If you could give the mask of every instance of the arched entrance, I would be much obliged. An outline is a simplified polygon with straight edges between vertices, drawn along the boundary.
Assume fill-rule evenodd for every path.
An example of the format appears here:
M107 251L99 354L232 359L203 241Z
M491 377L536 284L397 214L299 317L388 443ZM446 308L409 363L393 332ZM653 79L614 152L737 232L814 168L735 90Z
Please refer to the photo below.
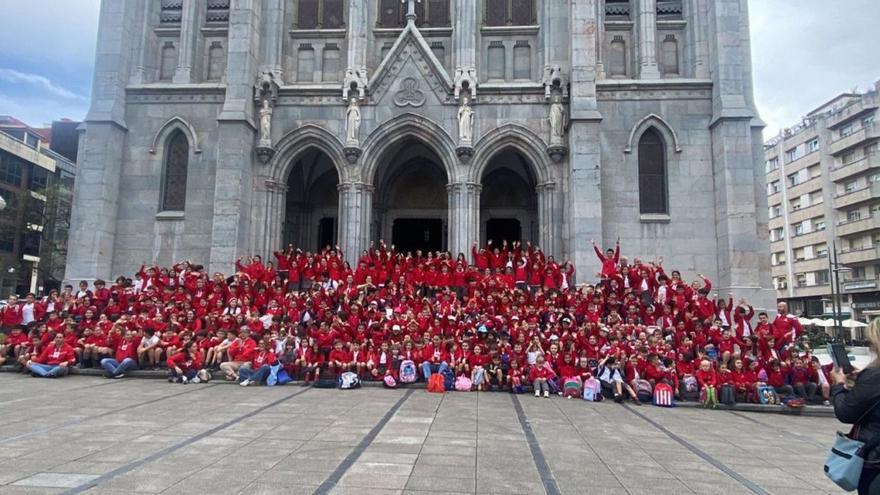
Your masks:
M405 252L445 250L448 243L447 225L448 215L448 203L446 186L448 179L440 159L435 152L423 143L415 139L407 139L396 143L386 150L379 162L374 182L375 190L373 209L373 238L382 239L395 245L398 251Z
M285 212L282 236L284 246L290 244L305 249L319 249L337 244L338 206L338 195L337 186L339 182L338 174L329 156L317 148L311 148L300 155L296 163L292 166L286 182L288 189L286 196Z
M483 171L481 179L482 191L480 195L480 237L482 244L492 238L494 244L500 244L502 240L538 243L539 239L538 224L538 199L536 190L537 182L529 162L518 152L510 147L494 155Z

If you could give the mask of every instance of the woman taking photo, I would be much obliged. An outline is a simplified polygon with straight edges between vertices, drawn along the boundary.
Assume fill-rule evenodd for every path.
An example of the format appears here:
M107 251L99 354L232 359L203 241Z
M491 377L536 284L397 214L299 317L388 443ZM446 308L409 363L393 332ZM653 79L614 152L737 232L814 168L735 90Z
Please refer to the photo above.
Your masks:
M855 383L850 387L846 386L847 376L836 366L830 373L832 383L831 392L831 399L837 419L844 423L854 425L851 438L865 443L865 450L862 454L864 465L859 482L858 493L863 495L880 493L880 439L880 318L873 320L865 333L875 359L862 370L855 370L850 374L855 376Z

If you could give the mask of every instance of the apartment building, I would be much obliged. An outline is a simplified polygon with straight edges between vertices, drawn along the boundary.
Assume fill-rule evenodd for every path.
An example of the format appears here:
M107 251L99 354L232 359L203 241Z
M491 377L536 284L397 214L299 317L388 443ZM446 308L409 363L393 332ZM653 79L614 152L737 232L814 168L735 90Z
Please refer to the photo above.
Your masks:
M865 311L880 310L880 155L877 150L880 137L880 121L875 122L880 99L880 80L870 90L863 93L844 93L809 113L798 125L784 130L764 145L768 196L772 278L778 299L789 302L791 312L811 317L831 313L832 273L829 255L833 240L836 245L839 265L844 267L839 280L844 316L864 319Z

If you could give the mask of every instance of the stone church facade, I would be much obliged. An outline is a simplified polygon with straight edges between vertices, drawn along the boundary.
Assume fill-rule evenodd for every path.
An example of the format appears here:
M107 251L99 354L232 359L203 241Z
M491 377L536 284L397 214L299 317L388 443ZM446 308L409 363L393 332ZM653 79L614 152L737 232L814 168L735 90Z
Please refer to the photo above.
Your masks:
M593 280L597 265L590 240L610 247L619 236L624 253L648 259L663 255L665 266L710 276L722 294L729 290L751 298L761 308L771 304L761 128L753 102L747 0L106 0L102 3L91 109L83 125L67 269L68 280L107 278L132 273L144 261L166 265L184 258L229 273L235 258L255 252L266 256L288 243L307 249L338 243L351 259L380 238L402 249L438 249L468 253L473 242L526 240L561 260L574 260L583 281Z

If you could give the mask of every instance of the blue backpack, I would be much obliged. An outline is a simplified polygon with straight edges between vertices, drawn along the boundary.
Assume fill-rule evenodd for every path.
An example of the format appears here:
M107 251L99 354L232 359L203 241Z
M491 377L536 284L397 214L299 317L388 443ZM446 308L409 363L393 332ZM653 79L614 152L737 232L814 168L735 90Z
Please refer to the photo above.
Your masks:
M453 371L448 368L444 368L441 373L444 379L444 387L446 391L454 390L455 380L455 376Z

